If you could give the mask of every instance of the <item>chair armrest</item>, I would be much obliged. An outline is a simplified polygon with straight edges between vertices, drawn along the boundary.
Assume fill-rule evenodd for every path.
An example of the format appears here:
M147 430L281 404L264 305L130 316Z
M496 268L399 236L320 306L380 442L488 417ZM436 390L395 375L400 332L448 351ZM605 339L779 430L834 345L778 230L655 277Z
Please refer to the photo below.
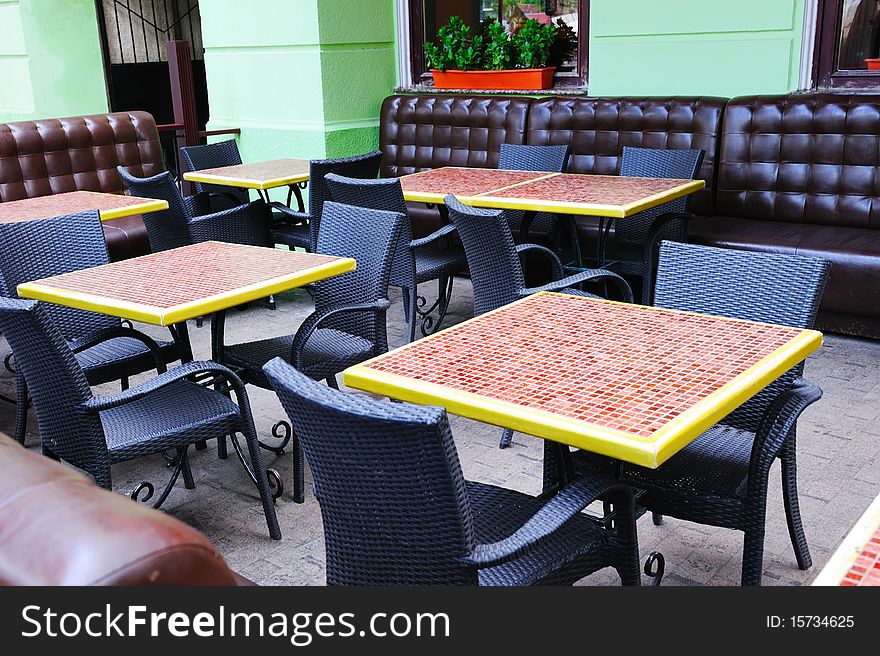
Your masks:
M609 493L625 487L618 479L596 474L577 478L551 498L545 505L510 536L494 543L477 545L468 559L469 564L482 568L497 566L523 555L541 541L549 536L595 501Z
M343 314L360 313L384 313L391 305L387 299L379 299L374 302L354 305L344 305L340 304L329 307L321 311L315 311L301 324L294 337L292 344L290 361L296 369L302 369L302 351L308 340L321 323L332 317Z
M309 221L311 217L309 214L300 212L291 208L282 202L277 201L273 201L268 204L270 208L277 211L284 216L284 220L275 223L279 225L296 224L303 224Z
M88 413L96 413L118 407L131 402L139 400L162 388L201 373L207 373L224 378L236 393L240 407L249 409L244 384L235 373L223 365L210 361L193 361L174 368L153 378L146 382L117 394L91 398L80 406L81 410Z
M193 242L199 242L213 240L263 246L269 244L269 233L270 213L264 201L257 200L250 203L210 214L194 217L190 221L188 226Z
M572 287L583 282L594 280L605 280L614 283L620 291L624 302L631 303L633 300L632 290L626 280L619 275L605 269L589 269L539 287L527 288L523 289L521 293L524 296L533 294L542 291L561 291L566 288Z
M187 217L191 219L209 212L211 208L210 201L210 194L207 192L199 192L182 198Z
M543 255L550 261L552 268L552 277L555 279L562 278L564 271L562 263L558 255L549 248L533 243L524 243L516 246L517 253L522 257L522 253L533 252Z
M443 226L434 232L427 236L419 239L412 240L409 244L410 248L417 248L425 246L441 238L452 234L457 231L455 225L450 223Z
M798 377L789 388L777 395L765 411L755 436L750 459L748 483L749 496L759 488L763 486L771 466L794 429L797 421L804 410L822 397L822 391L818 386Z
M693 215L687 212L666 212L656 217L652 222L646 236L646 247L657 247L663 237L662 233L673 221L681 221L683 224L683 229L686 230L687 226Z
M166 372L167 368L162 356L161 350L157 342L147 335L130 327L120 326L115 326L109 328L98 330L85 337L74 340L68 343L71 351L75 354L109 340L119 338L131 338L142 342L148 349L153 357L157 372L161 374Z

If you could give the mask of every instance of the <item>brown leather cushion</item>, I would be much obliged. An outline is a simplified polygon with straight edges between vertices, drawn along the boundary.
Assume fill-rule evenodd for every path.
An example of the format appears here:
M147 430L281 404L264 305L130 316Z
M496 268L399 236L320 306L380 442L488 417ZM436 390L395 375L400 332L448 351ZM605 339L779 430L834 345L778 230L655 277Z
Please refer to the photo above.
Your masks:
M151 253L148 235L141 215L137 215L103 222L102 225L111 261L116 261Z
M170 516L137 503L117 493L99 489L89 478L67 466L25 449L5 436L0 435L0 585L237 585L237 579L208 539L199 532Z
M877 229L880 225L880 96L828 94L794 94L790 95L740 97L730 101L725 112L721 139L716 202L717 214L752 219Z
M535 145L567 144L571 146L572 152L568 170L575 173L618 174L623 146L678 149L700 148L704 150L704 159L698 176L707 182L707 190L694 195L691 200L691 210L704 214L714 214L711 189L714 183L714 169L717 153L717 138L726 99L714 97L627 98L553 97L534 100L530 108L526 142Z

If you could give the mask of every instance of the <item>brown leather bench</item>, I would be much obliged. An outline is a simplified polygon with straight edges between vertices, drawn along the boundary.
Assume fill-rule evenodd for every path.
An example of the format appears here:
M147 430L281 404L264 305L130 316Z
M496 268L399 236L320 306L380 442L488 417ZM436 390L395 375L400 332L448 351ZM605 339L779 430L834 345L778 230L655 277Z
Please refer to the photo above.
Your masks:
M90 478L72 468L30 451L0 434L0 585L111 585L216 586L246 585L250 583L233 572L207 538L198 531L164 513L135 502L119 494L98 488Z
M107 114L0 124L0 202L16 200L78 190L124 193L124 187L116 168L120 164L136 176L152 176L165 170L159 136L153 116L145 112L119 112ZM142 217L134 216L103 223L111 259L117 260L151 252Z

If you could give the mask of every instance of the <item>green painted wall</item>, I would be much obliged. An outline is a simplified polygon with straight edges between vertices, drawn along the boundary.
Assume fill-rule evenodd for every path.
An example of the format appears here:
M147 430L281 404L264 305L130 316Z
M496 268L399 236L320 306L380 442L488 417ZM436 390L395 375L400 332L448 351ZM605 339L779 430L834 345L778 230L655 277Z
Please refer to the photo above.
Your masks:
M22 120L107 112L108 105L95 6L94 0L0 0L0 121Z
M781 93L797 89L804 14L804 0L634 0L591 0L589 95L639 95L694 94L730 96L759 93Z

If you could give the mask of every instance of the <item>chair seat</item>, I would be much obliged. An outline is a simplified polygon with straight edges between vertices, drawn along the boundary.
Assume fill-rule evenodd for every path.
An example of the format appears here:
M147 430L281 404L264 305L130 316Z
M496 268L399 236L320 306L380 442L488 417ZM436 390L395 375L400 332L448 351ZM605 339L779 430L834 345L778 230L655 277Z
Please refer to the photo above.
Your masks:
M415 249L416 282L420 283L461 272L466 266L466 258L464 250L458 246L451 249L445 249L430 247L423 248Z
M373 355L373 345L370 341L346 332L330 328L315 330L303 348L303 373L315 379L326 378L364 360ZM224 362L230 366L243 368L241 375L245 381L267 389L271 388L262 371L262 366L277 356L286 361L290 361L293 336L289 335L227 346L224 351Z
M155 368L153 355L142 342L134 338L118 337L100 343L77 354L76 358L86 375L90 384L97 385L125 378ZM168 341L157 341L161 351L163 363L167 364L180 358L176 343Z
M228 397L207 387L186 381L181 381L167 386L149 394L142 399L100 413L111 463L119 462L200 441L238 432L241 423L238 406Z
M648 497L652 489L703 497L744 498L746 492L750 458L754 437L753 433L719 424L706 431L656 470L630 465L624 465L623 478L634 486L648 491ZM610 459L583 451L577 451L573 456L576 471L581 472L607 468L611 463Z
M283 224L275 226L271 230L271 236L274 243L286 245L290 247L299 247L305 249L310 249L310 229L308 223L297 223L295 224ZM309 215L296 213L306 221L309 219ZM284 219L290 219L285 215L277 215Z
M482 570L479 574L479 584L487 586L512 586L544 584L568 585L595 571L608 561L608 555L603 547L608 544L608 534L584 516L577 516L522 556L504 564ZM478 543L485 544L495 542L511 535L546 503L538 498L512 490L474 482L468 482L468 495L474 524L475 538Z

